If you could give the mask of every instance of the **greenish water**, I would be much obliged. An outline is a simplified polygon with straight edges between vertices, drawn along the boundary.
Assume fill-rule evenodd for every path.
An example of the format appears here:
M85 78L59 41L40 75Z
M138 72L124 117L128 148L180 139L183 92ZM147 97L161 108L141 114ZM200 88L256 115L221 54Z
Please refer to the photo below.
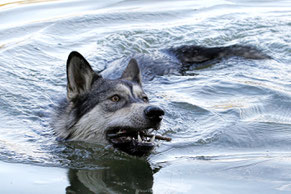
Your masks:
M172 0L158 1L120 0L100 1L87 0L47 1L5 1L0 2L0 164L0 193L250 193L289 193L291 189L291 80L290 76L291 70L291 1L262 1L210 0L202 1ZM57 142L49 125L51 113L58 100L65 96L66 87L65 63L69 53L73 50L81 52L93 66L94 70L101 70L133 54L145 54L158 58L162 49L186 44L195 44L207 46L225 46L233 44L253 45L272 56L272 60L255 61L238 58L225 59L207 68L189 70L186 76L163 76L146 83L144 87L152 102L164 108L166 114L159 134L171 137L173 142L161 142L148 158L135 158L106 147L79 142L62 144Z

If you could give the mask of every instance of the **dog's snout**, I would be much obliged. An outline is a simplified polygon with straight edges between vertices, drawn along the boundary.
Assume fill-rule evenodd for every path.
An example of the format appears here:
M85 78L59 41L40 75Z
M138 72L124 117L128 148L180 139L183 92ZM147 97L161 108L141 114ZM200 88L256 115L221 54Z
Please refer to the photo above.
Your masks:
M162 116L165 114L163 110L160 108L156 106L150 106L146 107L144 111L146 118L147 118L151 121L156 122L160 122L162 120Z

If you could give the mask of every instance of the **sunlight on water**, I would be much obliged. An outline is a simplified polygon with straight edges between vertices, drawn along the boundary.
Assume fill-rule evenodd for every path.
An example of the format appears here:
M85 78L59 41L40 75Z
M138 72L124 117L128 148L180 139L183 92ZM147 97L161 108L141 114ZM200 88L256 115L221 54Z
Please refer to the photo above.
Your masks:
M25 0L21 1L9 0L2 0L0 6L0 7L3 6L17 6L25 4L29 4L38 3L45 2L56 1L58 0Z

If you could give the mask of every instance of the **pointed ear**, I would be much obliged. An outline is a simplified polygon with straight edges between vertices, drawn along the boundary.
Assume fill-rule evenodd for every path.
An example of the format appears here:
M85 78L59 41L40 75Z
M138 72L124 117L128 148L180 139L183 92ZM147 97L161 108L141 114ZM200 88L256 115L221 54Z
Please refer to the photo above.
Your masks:
M95 73L90 65L83 56L79 53L75 51L74 51L70 53L70 54L67 61L67 97L69 100L73 100L74 98L87 92L91 89L92 84L95 79L95 78L102 77Z
M130 60L128 65L124 71L121 77L121 79L123 79L135 82L139 84L140 86L142 83L141 74L138 63L137 62L134 58Z

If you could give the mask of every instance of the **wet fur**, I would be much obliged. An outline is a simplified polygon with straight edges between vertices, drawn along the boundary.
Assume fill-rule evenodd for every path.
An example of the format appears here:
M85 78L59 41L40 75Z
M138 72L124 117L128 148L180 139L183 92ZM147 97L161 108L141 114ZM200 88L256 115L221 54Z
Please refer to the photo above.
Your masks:
M166 50L168 56L155 61L147 60L150 58L146 56L138 57L140 65L133 59L129 62L126 68L121 64L113 65L101 74L94 72L90 65L82 55L74 51L69 55L67 63L67 98L62 101L56 110L52 125L56 134L60 139L67 140L75 140L105 144L108 143L105 136L106 131L114 127L127 128L131 128L136 130L145 129L152 127L159 127L154 125L145 118L144 113L144 109L150 104L142 99L147 95L143 92L141 77L143 75L145 80L152 75L179 74L184 66L199 64L210 60L236 56L252 59L269 59L271 58L253 47L234 45L225 47L214 47L210 48L197 46L183 46ZM121 95L124 99L123 103L113 104L110 101L110 97L116 94Z
M108 143L104 134L110 129L115 128L124 128L138 130L148 129L149 128L158 126L147 119L144 114L144 109L149 106L149 103L143 100L146 95L142 88L139 69L135 61L129 63L128 68L124 72L121 78L116 80L112 80L103 78L95 72L91 72L90 68L84 58L74 51L69 57L67 66L68 70L68 76L67 99L64 100L57 109L52 124L56 134L60 139L67 140L74 140L90 142L104 144ZM120 96L121 100L117 103L112 102L110 98L116 94ZM76 68L74 66L78 63ZM86 66L84 67L77 67L79 66ZM80 73L85 75L79 75Z

